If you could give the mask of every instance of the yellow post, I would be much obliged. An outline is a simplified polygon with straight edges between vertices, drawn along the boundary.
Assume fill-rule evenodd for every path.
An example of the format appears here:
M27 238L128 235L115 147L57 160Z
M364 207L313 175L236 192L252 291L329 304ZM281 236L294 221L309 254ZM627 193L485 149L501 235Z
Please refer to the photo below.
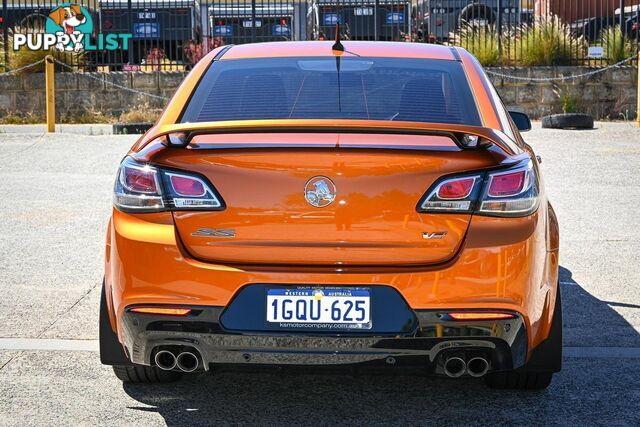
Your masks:
M51 133L55 132L55 86L54 65L55 61L52 56L48 55L45 59L46 97L46 110L47 132Z
M637 75L637 90L638 88L637 95L637 124L639 128L640 126L640 51L638 54Z

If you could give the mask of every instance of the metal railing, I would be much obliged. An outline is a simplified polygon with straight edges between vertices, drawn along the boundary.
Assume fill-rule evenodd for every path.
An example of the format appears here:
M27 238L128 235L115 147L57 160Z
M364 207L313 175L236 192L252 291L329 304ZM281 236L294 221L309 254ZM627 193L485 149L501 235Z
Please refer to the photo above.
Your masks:
M14 35L20 33L45 33L57 28L63 31L61 18L55 22L52 13L58 6L69 6L68 0L0 0L0 71L15 69L49 53L77 70L144 71L188 69L206 53L220 45L270 41L334 39L338 22L344 39L418 42L461 45L471 51L486 66L573 65L603 66L614 64L638 52L640 29L640 0L300 0L80 0L86 15L84 30L91 45L98 46L105 36L129 34L127 48L60 51L56 48L36 53L13 49ZM72 33L75 27L66 27Z

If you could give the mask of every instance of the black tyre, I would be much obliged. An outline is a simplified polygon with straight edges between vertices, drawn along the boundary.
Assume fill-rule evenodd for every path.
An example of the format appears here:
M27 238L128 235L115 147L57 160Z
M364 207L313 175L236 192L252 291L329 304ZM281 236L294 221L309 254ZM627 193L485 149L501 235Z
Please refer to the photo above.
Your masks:
M106 298L105 284L103 279L100 307L99 326L99 332L100 354L102 363L112 365L115 376L125 383L164 383L176 381L182 376L181 372L165 371L157 367L132 364L125 354L122 346L118 340L116 333L113 331L109 319L109 315Z
M495 20L495 16L491 8L485 5L473 4L469 4L461 11L458 17L458 24L462 27L466 25L469 25L473 27L490 26L494 24Z
M165 383L174 382L180 379L182 375L180 372L162 370L158 367L152 366L134 365L136 366L113 366L113 370L116 377L124 383Z
M512 371L489 373L484 378L485 384L491 388L498 389L525 390L541 390L545 389L550 385L552 378L554 372L560 371L562 362L562 309L560 289L558 288L551 328L549 337L535 348L529 362L523 368Z
M542 118L542 128L565 129L593 129L594 125L594 120L590 115L578 113L568 113L564 114L557 114L546 116Z

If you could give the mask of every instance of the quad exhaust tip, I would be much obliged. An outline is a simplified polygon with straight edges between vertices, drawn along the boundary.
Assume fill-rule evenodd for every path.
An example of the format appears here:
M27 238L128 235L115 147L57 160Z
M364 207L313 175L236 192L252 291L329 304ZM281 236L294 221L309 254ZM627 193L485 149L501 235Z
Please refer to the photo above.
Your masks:
M457 378L461 376L465 373L466 369L466 362L462 358L458 357L450 357L445 360L444 365L444 371L446 375L453 378Z
M171 370L175 368L177 364L177 360L174 354L167 350L161 350L156 353L155 358L155 362L157 366L161 369L166 370Z
M467 371L470 376L475 377L480 377L485 375L489 369L489 364L487 360L483 357L474 357L467 362Z
M164 349L157 352L154 359L157 366L161 369L168 371L178 369L184 372L194 372L199 366L199 359L195 352L187 351L178 352L174 348L174 351Z
M195 371L198 367L199 363L199 359L194 353L188 352L183 352L178 355L177 360L177 365L179 369L185 372L191 372Z

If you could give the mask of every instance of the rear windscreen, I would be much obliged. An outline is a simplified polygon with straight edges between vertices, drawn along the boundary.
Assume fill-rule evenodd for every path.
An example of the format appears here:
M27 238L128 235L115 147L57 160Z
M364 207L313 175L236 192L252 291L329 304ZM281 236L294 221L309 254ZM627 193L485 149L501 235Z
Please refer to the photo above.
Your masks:
M454 61L395 58L333 57L281 57L231 60L215 62L204 75L183 113L182 122L267 119L359 119L481 125L478 112L461 64Z

